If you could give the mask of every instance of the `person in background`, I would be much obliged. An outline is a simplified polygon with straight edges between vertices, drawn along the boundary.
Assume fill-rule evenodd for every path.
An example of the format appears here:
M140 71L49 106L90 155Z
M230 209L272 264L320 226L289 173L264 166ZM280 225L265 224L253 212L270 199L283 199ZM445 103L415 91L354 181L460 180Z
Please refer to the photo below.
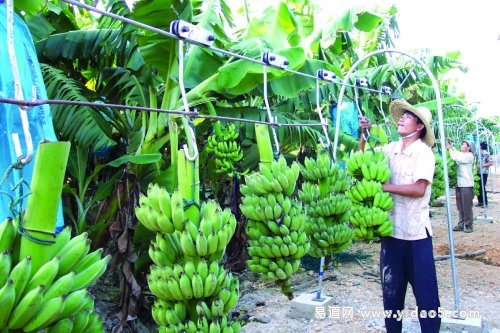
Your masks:
M463 231L469 233L473 231L473 208L474 186L473 167L475 150L475 146L472 141L463 140L461 147L461 151L457 151L448 140L446 144L451 159L457 163L457 175L456 198L456 203L459 214L459 218L458 225L454 227L453 231Z
M438 313L440 305L432 242L432 230L429 215L430 209L429 205L435 165L435 156L431 149L435 141L431 124L432 116L429 109L422 107L414 107L403 99L391 102L389 109L401 140L380 147L388 158L391 175L390 182L382 185L382 190L391 193L394 200L394 206L390 214L390 218L394 225L394 231L392 236L381 238L380 267L384 309L396 313L404 309L405 300L408 282L412 287L419 313L421 333L436 333L440 331L441 320L438 315L433 317L420 314L434 313ZM396 318L385 318L387 333L402 332L402 322ZM372 123L365 117L360 117L359 123L362 130L369 129ZM365 141L362 135L359 144L359 150L364 149Z
M486 189L486 185L488 177L489 171L489 167L493 166L493 160L490 155L488 151L488 147L486 142L480 142L480 151L478 160L477 165L478 170L478 174L480 178L479 183L479 187L478 202L477 206L488 206L488 201ZM484 199L483 196L483 190L484 192Z

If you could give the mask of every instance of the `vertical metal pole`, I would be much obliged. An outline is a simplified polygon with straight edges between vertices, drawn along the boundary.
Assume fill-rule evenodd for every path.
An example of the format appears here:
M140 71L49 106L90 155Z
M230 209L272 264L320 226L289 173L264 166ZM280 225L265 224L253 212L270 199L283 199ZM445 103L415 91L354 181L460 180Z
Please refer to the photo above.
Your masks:
M263 80L264 98L265 106L267 111L268 119L270 123L274 123L275 121L273 116L271 112L271 110L268 99L268 90L267 83L268 85L267 74L267 65L264 65L263 74ZM275 152L276 156L278 156L280 152L279 142L277 136L276 130L274 126L275 125L271 125L271 132L273 137L275 148Z

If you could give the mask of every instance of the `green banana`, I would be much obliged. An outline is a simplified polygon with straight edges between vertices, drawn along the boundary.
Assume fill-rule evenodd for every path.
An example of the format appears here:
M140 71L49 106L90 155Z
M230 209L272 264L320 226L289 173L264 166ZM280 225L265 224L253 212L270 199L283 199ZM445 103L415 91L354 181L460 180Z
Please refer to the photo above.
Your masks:
M102 255L104 251L102 247L88 254L84 257L74 266L72 270L77 274L81 272L88 267L99 260L100 260Z
M63 303L63 307L59 316L60 319L71 317L75 315L84 308L86 304L85 300L87 297L91 297L86 289L80 289L72 292L68 294Z
M186 275L190 278L192 278L194 274L197 270L197 267L192 260L187 260L184 266L184 271ZM208 266L207 269L208 271Z
M46 263L42 265L31 279L25 288L25 294L41 285L50 286L54 280L58 272L59 268L59 264L60 258L56 256Z
M46 332L49 333L71 333L73 332L74 318L72 317L68 317L63 319L62 319L57 322L51 326L47 328Z
M189 233L185 230L181 233L180 240L180 244L183 252L188 256L193 257L197 257L198 255L196 247Z
M171 196L170 201L171 203L172 221L174 225L176 230L181 231L184 229L183 226L185 218L184 205L184 200L180 191L176 190Z
M209 297L213 295L217 287L217 277L213 272L209 272L206 278L203 283L203 297Z
M65 245L60 249L56 255L60 257L59 269L58 276L64 275L70 272L80 259L87 255L90 248L90 241L88 238L88 234L89 233L85 232L73 238Z
M200 231L197 236L196 239L196 251L198 255L198 256L203 257L207 255L208 253L208 244L207 239L203 233L203 232Z
M88 309L83 309L83 310L77 313L74 318L73 325L72 333L83 333L84 329L87 324L89 320L89 316L90 310Z
M54 299L67 294L70 292L73 285L73 281L75 276L75 272L71 272L67 274L60 277L49 287L45 291L42 303L46 303L53 299Z
M107 265L111 258L111 255L108 255L94 263L84 270L74 276L73 286L72 284L71 291L85 288L96 282L102 274L106 271Z
M14 267L10 273L9 278L13 282L15 291L15 303L17 303L21 297L28 282L31 272L31 258L32 257L28 256L23 259Z
M204 290L203 281L199 273L197 272L196 271L191 280L191 284L194 298L202 298L204 293Z
M181 292L182 292L183 298L188 300L193 298L194 297L192 288L191 281L188 276L184 273L181 273L180 279L179 280L179 284Z
M11 257L12 250L9 250L11 249L3 251L0 255L0 286L3 286L6 282L9 276L11 270L12 260L12 255Z
M64 295L51 299L43 304L38 312L32 319L28 324L23 327L24 332L31 332L39 330L47 327L53 323L58 320L58 316L63 308L64 299L67 297Z
M2 252L6 250L12 249L15 240L17 235L17 231L13 221L12 218L7 217L1 224L0 222L0 252Z
M9 329L20 329L24 327L38 311L42 305L43 293L45 289L45 285L39 285L38 287L34 288L23 297L16 306L12 312L9 319L8 324Z
M4 286L0 290L0 329L5 328L10 315L16 301L14 284L12 280L8 279Z

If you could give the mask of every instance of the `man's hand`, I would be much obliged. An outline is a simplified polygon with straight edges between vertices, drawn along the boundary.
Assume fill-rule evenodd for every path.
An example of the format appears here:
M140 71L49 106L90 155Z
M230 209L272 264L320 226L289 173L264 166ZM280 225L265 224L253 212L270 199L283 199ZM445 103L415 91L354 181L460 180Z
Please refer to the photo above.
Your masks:
M364 129L369 130L371 126L371 122L370 121L367 117L363 116L358 116L359 121L359 125L361 129L366 130Z

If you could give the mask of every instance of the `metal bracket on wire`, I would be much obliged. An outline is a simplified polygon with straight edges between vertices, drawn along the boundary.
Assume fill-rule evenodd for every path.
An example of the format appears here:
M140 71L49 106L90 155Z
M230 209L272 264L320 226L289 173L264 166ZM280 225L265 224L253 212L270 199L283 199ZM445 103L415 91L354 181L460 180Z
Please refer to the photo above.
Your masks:
M364 116L359 105L358 87L368 87L368 80L365 78L356 78L355 81L354 94L355 92L355 102L358 113L360 117L364 117ZM370 132L367 128L366 133L361 133L364 139L366 143L370 137Z
M15 51L14 38L14 15L13 0L6 0L7 12L7 39L9 58L14 81L15 98L19 100L24 100ZM32 159L33 155L33 143L31 133L30 134L29 122L27 114L27 107L19 106L19 110L26 147L26 155L23 156L19 137L19 133L12 133L12 137L15 151L20 163L24 165L29 163ZM33 87L32 98L34 101L36 98L36 87Z
M382 94L388 95L390 97L392 93L392 89L388 86L381 86L381 88L379 92L380 110L384 120L384 123L388 132L390 138L391 136L392 138L392 133L390 127L390 123L387 118L383 109L382 100L381 95L382 97Z
M263 51L261 55L261 59L265 64L263 70L263 82L264 98L265 105L267 112L269 123L276 123L275 119L271 112L271 110L268 99L268 90L267 86L268 82L267 75L267 67L270 66L281 68L286 68L289 64L288 60L284 57L267 51ZM275 153L277 157L280 153L280 149L279 142L277 136L275 127L272 125L271 130L275 147Z
M318 69L317 73L316 86L316 99L317 111L323 130L326 140L325 144L320 136L319 141L323 148L330 149L331 143L328 133L328 125L326 120L323 116L320 105L320 99L319 80L321 79L330 82L335 82L336 76L333 72L328 71L324 69Z
M184 84L184 39L192 43L198 44L206 46L211 46L215 38L212 33L197 26L181 20L176 20L171 23L170 28L171 32L179 37L178 43L179 63L179 85L185 112L189 113L190 111ZM189 124L187 119L183 116L183 127L185 132L187 143L183 145L183 150L186 157L189 161L193 161L197 159L199 155L199 153L196 141L194 130ZM189 148L192 150L192 155L190 155Z

